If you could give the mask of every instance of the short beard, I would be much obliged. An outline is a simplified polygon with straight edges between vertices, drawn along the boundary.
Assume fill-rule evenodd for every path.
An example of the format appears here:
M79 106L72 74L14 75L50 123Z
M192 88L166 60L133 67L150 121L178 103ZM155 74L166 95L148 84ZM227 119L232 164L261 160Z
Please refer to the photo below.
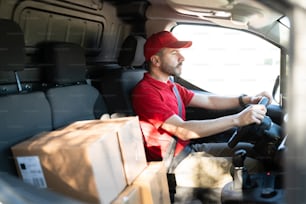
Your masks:
M173 76L180 76L181 74L182 66L182 62L177 65L175 70L174 69L174 74L176 74ZM177 70L181 71L179 73L175 72Z
M178 63L175 67L170 67L172 68L167 67L163 69L163 72L166 73L171 76L179 76L181 75L181 70L182 62ZM179 70L180 72L176 72Z

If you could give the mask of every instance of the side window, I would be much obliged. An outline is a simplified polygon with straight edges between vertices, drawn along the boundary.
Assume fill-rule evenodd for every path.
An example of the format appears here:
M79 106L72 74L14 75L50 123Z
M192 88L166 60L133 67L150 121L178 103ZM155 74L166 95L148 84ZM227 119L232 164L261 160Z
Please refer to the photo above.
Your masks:
M273 87L276 79L280 72L280 60L281 52L279 48L271 43L257 36L246 32L230 29L211 26L189 25L177 25L172 31L177 38L181 40L192 40L193 44L190 48L182 49L182 53L185 58L181 77L199 87L213 93L229 95L235 95L243 93L252 95L264 91L268 91L272 94Z

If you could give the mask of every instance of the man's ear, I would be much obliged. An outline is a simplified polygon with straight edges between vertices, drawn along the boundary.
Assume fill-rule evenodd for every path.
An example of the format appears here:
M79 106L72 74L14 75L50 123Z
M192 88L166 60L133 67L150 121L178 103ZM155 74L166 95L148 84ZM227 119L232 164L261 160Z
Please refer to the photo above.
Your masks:
M154 65L155 66L160 66L160 60L159 56L155 55L152 55L151 57L151 61Z

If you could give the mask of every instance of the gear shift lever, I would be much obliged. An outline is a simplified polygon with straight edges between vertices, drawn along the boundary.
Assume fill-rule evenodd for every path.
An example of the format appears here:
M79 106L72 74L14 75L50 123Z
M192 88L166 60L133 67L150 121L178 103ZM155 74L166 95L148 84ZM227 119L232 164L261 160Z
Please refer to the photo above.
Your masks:
M244 161L246 157L246 151L242 149L236 151L232 159L232 163L234 168L233 183L233 189L236 190L242 190L246 185L246 184L248 181L249 180L247 171L245 167L244 166Z

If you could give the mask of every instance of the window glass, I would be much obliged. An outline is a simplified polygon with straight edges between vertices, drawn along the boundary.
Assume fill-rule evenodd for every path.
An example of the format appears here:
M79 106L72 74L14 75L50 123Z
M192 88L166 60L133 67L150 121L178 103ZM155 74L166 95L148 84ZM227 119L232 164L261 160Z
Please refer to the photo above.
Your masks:
M268 91L272 94L274 83L277 77L280 73L280 49L271 43L255 35L245 32L236 30L210 26L188 25L178 25L172 31L179 40L192 40L193 44L190 48L180 49L185 59L181 77L186 80L203 89L213 93L231 95L235 95L243 93L248 94L257 94L262 91Z
M288 28L290 28L290 21L288 17L287 16L283 16L283 17L279 19L280 22Z

